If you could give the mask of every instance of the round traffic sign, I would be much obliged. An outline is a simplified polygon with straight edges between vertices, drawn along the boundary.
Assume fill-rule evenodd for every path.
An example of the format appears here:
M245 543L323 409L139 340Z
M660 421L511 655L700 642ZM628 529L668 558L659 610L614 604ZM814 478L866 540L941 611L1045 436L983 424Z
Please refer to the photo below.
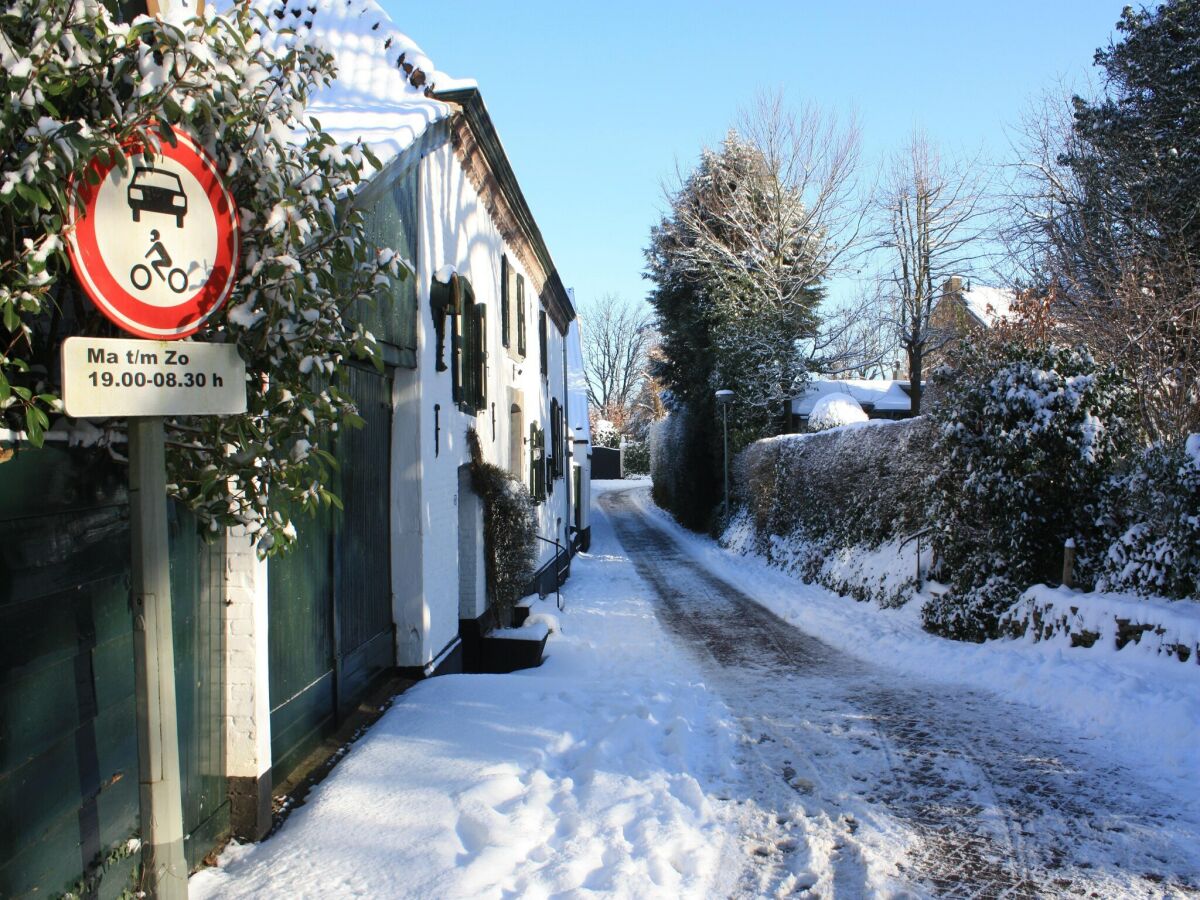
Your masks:
M210 156L187 135L176 130L174 147L164 142L147 158L142 144L124 147L125 165L104 165L95 159L88 168L97 176L78 180L71 185L81 203L71 203L67 230L69 255L82 286L101 311L120 328L144 338L167 340L184 338L198 331L221 307L233 289L239 262L239 226L236 207Z

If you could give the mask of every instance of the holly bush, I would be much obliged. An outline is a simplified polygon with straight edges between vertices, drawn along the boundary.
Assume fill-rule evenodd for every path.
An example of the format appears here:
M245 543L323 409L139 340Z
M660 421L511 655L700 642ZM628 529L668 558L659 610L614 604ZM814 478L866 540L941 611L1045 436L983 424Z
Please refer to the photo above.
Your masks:
M935 373L942 392L934 411L936 469L931 473L928 515L939 565L938 576L953 588L944 598L929 602L922 612L927 629L958 639L981 640L994 635L998 617L1028 586L1040 581L1056 582L1061 572L1064 542L1074 540L1086 555L1097 541L1092 513L1102 484L1131 452L1135 417L1129 384L1114 368L1099 366L1086 350L1055 346L1030 347L1014 343L997 347L967 342L953 367Z
M378 164L365 146L340 147L305 110L309 95L335 78L334 58L313 44L301 19L265 4L235 4L228 12L199 19L160 21L143 16L122 23L116 2L89 0L12 0L0 13L0 205L0 427L37 447L50 430L88 436L118 455L125 422L73 423L61 414L58 349L66 336L116 334L76 285L65 248L70 179L80 178L92 159L117 160L121 146L136 141L148 155L183 129L216 160L240 211L242 266L227 315L219 315L195 337L204 341L236 344L248 368L248 411L245 415L167 420L169 490L215 533L225 526L244 525L263 553L290 543L295 534L287 511L338 503L325 485L335 460L322 445L342 426L359 422L352 402L337 387L336 371L350 358L377 359L375 339L346 314L358 300L374 298L408 273L392 249L375 247L365 238L363 216L352 207L353 188Z

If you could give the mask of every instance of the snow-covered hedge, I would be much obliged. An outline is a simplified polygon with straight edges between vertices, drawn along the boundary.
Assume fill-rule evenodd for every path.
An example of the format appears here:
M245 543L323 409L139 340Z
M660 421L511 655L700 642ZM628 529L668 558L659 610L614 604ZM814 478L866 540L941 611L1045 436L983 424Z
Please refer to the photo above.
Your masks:
M915 542L899 548L903 539L923 527L924 482L930 467L931 426L926 418L896 422L877 421L810 434L781 436L756 442L740 454L734 464L735 503L745 511L727 527L723 541L734 549L757 552L789 571L861 600L870 599L885 605L896 605L907 599L915 581Z
M685 409L675 411L650 427L650 470L654 500L661 507L669 511L684 525L694 530L707 530L714 514L714 503L720 503L721 484L713 482L714 463L709 442L711 436L696 416Z
M952 590L927 604L922 613L928 630L958 639L981 640L996 634L999 616L1032 584L1059 580L1065 541L1075 540L1085 558L1096 547L1093 509L1103 484L1123 458L1130 456L1132 409L1128 384L1115 370L1099 366L1085 351L1060 347L1030 348L1014 344L999 348L967 345L954 370L944 369L936 376L944 392L932 415L937 427L928 514L939 562L935 575Z
M1115 477L1104 487L1100 509L1100 519L1108 547L1096 562L1098 588L1200 601L1200 435L1190 435L1184 446L1173 449L1157 446L1146 451L1129 471Z
M1000 631L1015 637L1024 637L1037 641L1059 641L1071 646L1106 647L1118 650L1129 648L1148 654L1171 657L1186 662L1200 663L1200 605L1142 598L1133 595L1112 593L1081 593L1066 589L1038 585L1025 592L1018 603L1000 618Z

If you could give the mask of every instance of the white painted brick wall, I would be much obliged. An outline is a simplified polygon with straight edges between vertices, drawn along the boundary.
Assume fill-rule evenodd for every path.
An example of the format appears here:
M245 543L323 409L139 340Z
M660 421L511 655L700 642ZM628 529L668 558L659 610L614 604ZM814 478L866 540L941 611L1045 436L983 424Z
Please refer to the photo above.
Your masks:
M225 575L224 579L226 775L258 777L271 768L267 616L268 612L267 563L258 559L251 542L240 530L226 532Z

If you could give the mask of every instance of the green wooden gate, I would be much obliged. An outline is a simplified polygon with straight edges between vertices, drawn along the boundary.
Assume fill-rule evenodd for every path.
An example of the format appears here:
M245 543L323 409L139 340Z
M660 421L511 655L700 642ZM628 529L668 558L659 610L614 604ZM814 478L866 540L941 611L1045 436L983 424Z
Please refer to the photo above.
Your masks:
M71 887L97 858L105 857L139 830L137 747L133 689L134 676L130 595L130 541L125 469L98 452L49 448L23 451L0 467L0 896L55 895ZM223 731L222 559L219 546L205 545L189 515L173 507L170 522L176 677L187 859L194 866L228 830ZM101 882L99 896L114 896L127 886L135 858L113 867Z
M340 465L334 489L344 504L344 511L327 510L315 518L297 516L298 545L285 556L273 558L269 565L269 653L273 780L280 783L395 662L391 599L389 506L390 492L391 375L348 366L343 387L352 396L366 425L360 429L344 428L339 432L334 451Z

